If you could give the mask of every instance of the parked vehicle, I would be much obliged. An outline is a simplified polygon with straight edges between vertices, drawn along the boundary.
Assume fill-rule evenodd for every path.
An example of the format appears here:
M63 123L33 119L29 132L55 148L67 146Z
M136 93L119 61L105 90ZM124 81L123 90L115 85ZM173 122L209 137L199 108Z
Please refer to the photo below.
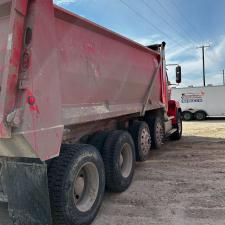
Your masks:
M10 216L14 224L21 225L35 224L48 225L54 224L77 225L90 224L95 217L101 204L105 189L115 192L125 191L131 183L134 174L135 160L144 161L149 157L151 147L160 148L164 137L169 135L171 139L177 140L181 138L182 132L181 109L178 102L168 99L167 77L165 67L165 43L146 47L134 42L54 5L51 0L36 1L30 0L0 0L0 117L0 153L1 159L0 170L3 192L7 198ZM177 82L181 82L181 68L177 67Z
M171 95L172 98L179 102L182 109L183 119L187 121L194 120L200 120L198 121L204 120L208 117L225 117L225 88L224 84L219 86L196 87L176 88L172 88Z

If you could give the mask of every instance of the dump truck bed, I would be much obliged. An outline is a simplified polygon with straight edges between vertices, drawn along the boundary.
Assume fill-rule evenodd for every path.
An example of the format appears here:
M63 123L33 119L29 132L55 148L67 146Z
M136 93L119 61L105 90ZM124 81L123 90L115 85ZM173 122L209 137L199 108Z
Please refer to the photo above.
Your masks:
M85 122L109 117L113 117L140 111L143 104L143 100L153 73L158 63L158 54L138 44L105 29L97 25L56 7L55 8L55 19L58 54L61 85L63 115L63 122L66 124ZM155 85L155 89L152 100L156 107L159 107L160 99L160 76Z
M165 79L162 67L157 70L160 64L160 53L152 50L110 31L59 7L53 5L51 1L26 1L18 0L9 1L5 0L0 2L0 80L1 84L0 103L1 130L0 135L0 156L37 157L46 160L58 155L63 136L63 131L70 126L77 126L88 122L109 119L141 112L155 71L158 70L152 86L151 94L145 110L155 109L163 107L162 80ZM13 146L18 146L16 151Z

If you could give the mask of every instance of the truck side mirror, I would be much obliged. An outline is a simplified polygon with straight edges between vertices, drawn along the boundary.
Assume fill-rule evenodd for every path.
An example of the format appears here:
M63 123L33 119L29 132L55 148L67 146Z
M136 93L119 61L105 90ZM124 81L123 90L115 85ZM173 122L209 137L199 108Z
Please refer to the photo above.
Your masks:
M176 69L176 83L179 83L177 84L181 83L182 78L181 71L181 66L177 66Z

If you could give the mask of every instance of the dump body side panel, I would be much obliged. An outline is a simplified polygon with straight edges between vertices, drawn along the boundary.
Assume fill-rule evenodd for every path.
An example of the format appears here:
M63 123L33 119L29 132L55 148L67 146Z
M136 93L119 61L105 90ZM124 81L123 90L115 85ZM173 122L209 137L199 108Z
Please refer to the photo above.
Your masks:
M159 62L159 54L98 26L77 16L64 11L56 7L55 10L57 45L59 53L59 63L61 82L63 117L64 124L82 123L94 120L123 115L140 111L144 102L149 84L155 70ZM150 99L152 108L159 108L161 101L161 81L160 74L157 74L157 78L153 88L152 95Z

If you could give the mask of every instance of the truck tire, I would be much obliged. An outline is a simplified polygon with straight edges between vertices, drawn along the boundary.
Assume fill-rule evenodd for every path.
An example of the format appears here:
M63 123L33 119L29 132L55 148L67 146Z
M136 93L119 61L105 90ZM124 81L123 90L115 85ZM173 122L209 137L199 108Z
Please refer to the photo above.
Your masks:
M183 120L187 121L191 121L193 118L193 114L190 112L186 111L182 113L183 117Z
M142 121L135 121L129 129L134 141L136 153L136 160L139 161L144 161L148 159L150 153L151 145L151 139L149 127L147 123Z
M162 145L164 137L163 124L162 119L160 117L152 118L148 117L147 120L148 123L150 128L151 139L152 147L155 149L160 149Z
M48 172L51 207L54 225L88 225L93 221L100 207L103 198L105 187L105 180L104 165L100 154L96 148L90 145L79 145L76 144L72 145L63 145L59 158L53 159Z
M105 166L106 180L106 187L109 191L116 192L122 192L126 190L130 185L132 181L134 172L135 154L135 149L133 140L131 136L128 132L119 130L117 131L112 131L107 138L104 145L102 155Z
M108 132L104 131L101 131L97 132L89 139L88 144L92 145L97 148L100 152L101 154L102 152L102 150L106 139L108 135Z
M175 126L173 127L177 129L176 132L173 133L170 137L171 140L180 140L182 136L182 127L183 129L182 124L182 119L181 114L179 111L177 114L177 122Z
M206 113L203 111L197 111L194 115L195 119L199 121L202 121L206 119Z

